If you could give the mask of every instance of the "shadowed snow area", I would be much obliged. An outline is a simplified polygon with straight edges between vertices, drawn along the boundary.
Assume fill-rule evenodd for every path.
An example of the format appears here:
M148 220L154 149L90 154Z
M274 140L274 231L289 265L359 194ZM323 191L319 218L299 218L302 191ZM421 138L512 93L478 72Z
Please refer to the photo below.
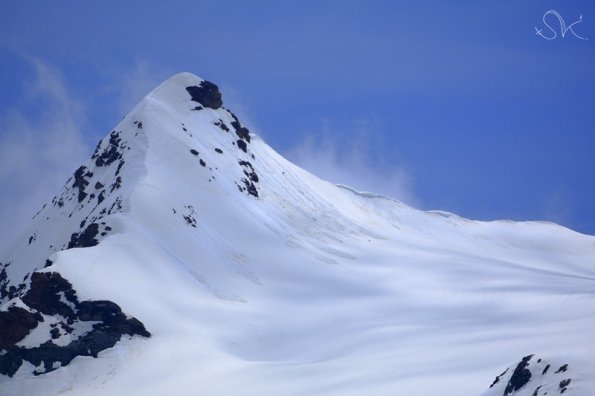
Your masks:
M25 298L39 273L53 273L70 283L77 299L71 307L102 302L138 331L124 327L114 344L93 354L75 356L64 368L62 362L41 375L31 375L42 367L25 360L12 376L0 375L0 394L138 395L537 395L589 395L595 387L595 238L550 223L476 222L443 212L421 212L394 200L330 184L289 163L258 137L250 133L225 105L217 86L186 72L171 77L147 96L100 142L93 157L77 170L61 192L36 215L26 236L10 251L0 253L1 312L22 308L24 343L52 341L51 324L63 320L58 312L30 331L32 315L41 315ZM70 338L79 339L109 325L82 310ZM566 364L567 371L542 374L547 363L554 372ZM55 343L68 344L61 332Z

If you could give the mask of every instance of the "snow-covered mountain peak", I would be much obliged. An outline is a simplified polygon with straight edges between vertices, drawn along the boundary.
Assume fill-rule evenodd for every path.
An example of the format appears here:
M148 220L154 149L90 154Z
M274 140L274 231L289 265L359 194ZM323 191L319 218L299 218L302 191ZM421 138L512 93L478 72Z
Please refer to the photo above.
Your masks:
M197 226L196 213L191 202L202 184L215 182L218 163L224 169L217 174L223 181L216 189L221 194L232 189L235 193L256 198L258 177L248 159L254 158L249 149L251 138L248 131L230 111L222 108L221 96L216 85L188 73L181 73L170 78L146 96L97 146L90 159L76 170L60 192L34 216L27 236L10 251L1 255L0 267L0 373L11 377L19 372L39 374L47 373L71 362L76 356L94 356L117 343L125 335L150 337L149 333L141 322L122 313L121 307L104 293L85 293L85 288L76 287L58 271L62 263L78 255L78 251L88 250L113 237L117 244L136 234L125 230L141 227L149 234L161 230L142 224L155 218L176 216L184 234ZM164 208L161 193L172 199L171 207ZM118 270L106 272L108 278L117 277ZM129 290L130 285L120 284L120 292ZM110 282L93 281L97 285L107 286ZM212 202L212 198L202 197L201 201ZM196 184L187 188L193 177Z
M593 282L595 278L595 239L552 224L472 221L442 212L422 212L399 202L328 183L291 164L245 127L223 103L218 86L189 73L176 74L154 89L100 142L89 160L78 168L59 193L35 215L26 237L9 252L0 253L0 374L0 394L131 394L207 394L368 395L491 394L523 395L542 390L572 392L591 388L595 353L589 329L594 327ZM569 369L542 375L546 364Z
M217 86L190 73L181 73L171 77L148 94L105 138L100 141L90 159L76 170L60 192L34 216L28 235L7 254L11 262L22 260L28 263L5 268L12 279L21 278L32 271L43 267L51 254L69 248L78 247L76 234L90 241L96 241L111 231L111 227L106 230L96 224L100 220L118 213L130 213L131 196L143 182L158 175L166 179L179 181L183 176L179 170L197 166L213 172L215 162L229 162L242 175L226 183L253 196L259 195L255 184L257 178L248 160L254 157L249 148L251 140L250 134L233 113L222 107L221 96ZM221 161L224 147L230 155L225 161ZM45 246L38 240L43 232ZM216 178L213 173L206 181L211 182ZM1 297L10 295L5 291ZM17 295L14 288L11 296ZM6 284L3 290L11 287Z
M177 106L184 108L189 99L189 95L196 94L196 102L205 107L216 109L220 108L222 104L221 99L221 93L216 85L188 72L183 72L174 75L163 82L147 95L145 100L152 99L174 107Z

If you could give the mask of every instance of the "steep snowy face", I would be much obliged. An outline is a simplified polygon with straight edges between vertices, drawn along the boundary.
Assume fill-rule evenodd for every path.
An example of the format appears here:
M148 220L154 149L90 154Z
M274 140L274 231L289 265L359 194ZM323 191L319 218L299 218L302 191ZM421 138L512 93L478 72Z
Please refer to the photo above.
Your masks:
M180 185L187 183L186 168L201 167L210 182L215 180L214 168L206 163L216 156L224 156L222 146L231 154L243 154L243 160L229 160L224 165L232 176L235 190L243 194L258 198L258 178L249 160L255 156L249 152L250 136L248 131L231 112L222 108L221 94L215 85L189 74L180 74L167 81L152 92L105 138L100 142L89 160L77 169L61 191L35 215L27 238L0 261L0 296L2 307L0 314L0 346L3 350L0 360L0 374L11 377L27 364L31 367L21 369L35 374L43 374L68 364L78 356L96 356L101 351L111 347L125 334L149 337L149 333L136 318L128 318L114 302L102 299L80 301L71 283L54 270L60 254L71 249L96 247L107 236L121 232L126 223L159 216L161 201L142 190L154 182L178 198L188 195ZM183 205L178 213L186 224L196 228L195 210L191 205ZM189 119L189 125L203 135L197 140L181 120L191 112L202 113ZM225 136L208 136L211 131L225 132ZM167 215L176 214L176 208L167 208ZM138 201L134 211L132 201ZM110 275L118 276L117 270Z
M188 74L180 74L167 81L150 94L98 144L90 160L76 170L60 192L33 217L34 221L26 238L8 254L8 260L14 258L29 264L6 265L7 278L16 280L35 269L43 268L47 257L58 251L75 247L91 247L113 230L110 226L96 222L115 213L129 212L129 196L146 173L148 144L151 133L168 136L152 136L152 145L159 151L159 144L192 144L174 135L183 130L191 139L192 135L182 123L174 121L185 110L196 111L221 107L221 95L215 85ZM230 111L222 110L198 119L205 125L214 117L213 128L234 132L235 140L233 144L246 153L250 138L248 131ZM257 196L255 185L256 176L249 176L239 182L240 187L248 193ZM18 290L6 285L1 290L3 298L15 296ZM168 175L174 177L176 164L166 164ZM149 131L143 130L143 122L140 118L152 123ZM206 164L196 151L192 150L199 164ZM250 170L249 164L236 164ZM225 121L215 118L218 113ZM172 152L168 146L162 151Z
M475 222L445 212L421 212L390 199L329 184L286 161L254 134L225 106L218 86L186 72L173 76L147 95L99 144L89 161L76 170L61 192L36 215L25 239L0 258L0 395L45 393L75 395L133 394L158 395L230 394L339 395L433 394L542 395L542 391L584 395L595 385L588 373L595 369L595 345L590 329L595 328L595 238L547 223ZM556 371L542 374L547 363Z
M152 92L120 123L97 146L90 160L76 170L60 192L33 217L33 223L24 239L2 258L0 284L0 297L2 302L15 297L25 289L27 280L32 272L52 265L52 254L66 249L95 246L101 240L116 230L106 220L120 213L130 213L130 197L138 187L140 182L147 179L147 167L155 167L154 173L162 173L166 179L182 179L176 167L187 168L191 161L176 161L180 155L185 155L204 168L213 171L213 167L207 165L204 158L212 158L208 153L202 155L191 146L224 154L217 145L228 146L230 150L243 152L247 160L254 155L248 155L249 133L232 113L226 110L205 112L194 119L194 127L204 133L212 129L228 132L229 138L225 139L203 136L201 140L196 139L180 119L185 111L197 112L207 109L221 109L221 95L215 85L186 73L172 77ZM235 186L242 192L257 197L259 192L255 184L259 179L248 160L235 162Z
M68 364L78 356L96 356L101 351L113 346L125 334L151 336L136 318L128 318L114 302L102 299L80 301L70 282L52 270L56 253L70 249L94 247L114 230L113 216L129 211L129 197L136 183L145 171L143 164L148 140L139 133L142 129L141 123L133 123L134 128L127 128L121 123L99 143L90 159L76 170L60 192L35 215L26 237L9 252L0 257L0 373L11 377L19 370L37 375L51 371Z
M114 214L128 210L128 197L138 179L144 172L144 159L147 142L145 136L138 134L142 129L142 124L135 123L133 128L126 128L121 123L102 140L98 144L92 156L85 164L80 166L68 180L61 191L35 215L26 236L13 249L3 256L2 278L0 278L0 297L2 302L15 297L24 290L26 282L32 271L52 265L52 254L66 249L95 246L100 240L113 231L113 227L104 220Z

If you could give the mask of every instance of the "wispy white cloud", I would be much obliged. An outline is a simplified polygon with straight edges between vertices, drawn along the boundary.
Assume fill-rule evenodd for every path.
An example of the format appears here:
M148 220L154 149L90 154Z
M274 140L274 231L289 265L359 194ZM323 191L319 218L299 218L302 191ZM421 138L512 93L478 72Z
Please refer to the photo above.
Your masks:
M7 109L0 113L0 199L0 247L5 247L23 232L33 214L56 193L76 167L88 154L90 147L86 144L83 133L86 122L85 111L81 101L77 100L69 90L60 72L40 60L30 59L35 71L34 79L25 85L18 108Z
M559 187L543 199L542 205L542 211L541 215L548 220L560 224L572 224L574 215L572 205L568 202L572 202L567 195L567 193L560 187Z
M301 167L321 178L337 184L347 185L357 190L375 193L394 198L415 207L419 207L420 203L413 190L413 177L402 164L389 164L377 158L378 154L372 143L372 131L375 127L373 121L367 120L360 120L355 122L354 129L350 131L342 130L340 134L332 132L328 122L318 131L310 133L303 141L292 149L284 153L285 157Z
M168 73L158 69L153 65L146 61L141 59L137 59L132 69L117 76L113 76L113 79L116 83L116 92L114 92L117 97L118 110L122 114L126 114L146 95L172 73Z

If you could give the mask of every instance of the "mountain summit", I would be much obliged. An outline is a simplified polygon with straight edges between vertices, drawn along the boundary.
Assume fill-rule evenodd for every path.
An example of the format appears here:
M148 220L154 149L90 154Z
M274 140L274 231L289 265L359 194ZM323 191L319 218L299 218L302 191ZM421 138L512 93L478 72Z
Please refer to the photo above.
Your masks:
M471 221L446 212L422 212L395 200L330 184L291 164L248 130L225 105L217 85L188 73L173 76L147 95L98 145L90 159L76 170L60 192L35 215L26 236L11 250L0 254L0 395L12 396L25 394L104 395L388 395L588 395L595 386L595 345L591 331L595 326L595 238L547 222Z

